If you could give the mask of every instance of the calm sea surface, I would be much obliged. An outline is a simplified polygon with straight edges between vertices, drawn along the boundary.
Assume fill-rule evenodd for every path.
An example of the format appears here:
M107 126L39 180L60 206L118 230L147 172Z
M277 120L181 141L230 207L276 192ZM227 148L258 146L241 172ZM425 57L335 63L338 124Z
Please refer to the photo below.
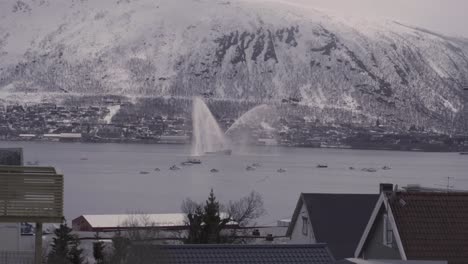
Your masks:
M419 184L429 187L438 187L447 185L447 177L452 177L450 183L457 189L468 189L468 156L463 156L456 153L425 153L361 150L346 150L270 147L256 147L228 156L208 156L201 158L202 165L180 166L180 162L186 161L191 147L182 145L103 144L14 142L0 142L0 147L20 147L24 149L25 163L38 161L42 165L52 165L65 175L65 215L69 221L82 214L98 214L136 212L157 213L170 213L179 212L182 200L189 197L195 200L205 201L211 187L220 201L236 200L254 190L262 194L268 215L259 220L259 224L271 224L279 219L291 217L300 192L360 193L378 193L378 183L388 182L404 186L408 184ZM261 166L254 171L247 171L245 167L258 162ZM363 172L361 168L377 168L378 172ZM174 163L182 169L175 171L168 170ZM317 164L328 164L329 168L323 169L317 168ZM219 169L219 173L210 173L211 168ZM390 166L392 170L382 170L382 166ZM286 169L284 173L277 173L278 168ZM140 174L146 170L149 174ZM351 166L357 169L350 170Z

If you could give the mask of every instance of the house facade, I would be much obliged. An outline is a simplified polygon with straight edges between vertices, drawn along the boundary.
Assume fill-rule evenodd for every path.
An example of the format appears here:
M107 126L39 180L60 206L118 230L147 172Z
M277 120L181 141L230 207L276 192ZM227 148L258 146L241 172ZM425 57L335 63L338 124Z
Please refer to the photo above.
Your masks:
M331 194L309 193L302 193L300 196L294 212L286 235L290 238L290 243L295 244L303 244L326 243L336 259L341 259L354 256L354 252L357 245L379 196L376 194Z
M355 254L355 258L370 259L422 260L433 260L446 261L450 264L457 264L468 263L468 192L429 192L420 190L385 192L381 194L357 247Z
M397 240L395 236L394 220L393 216L391 212L387 211L385 205L379 208L376 212L376 214L371 216L374 222L371 233L366 243L366 247L362 249L364 250L358 256L365 259L392 259L396 260L407 259L403 257L404 253L400 251L399 245L397 244ZM384 194L378 200L377 204L383 204Z
M310 221L310 217L305 203L302 203L298 216L294 220L294 224L291 223L292 227L290 231L288 229L288 237L290 235L291 243L296 244L312 244L317 243L312 226Z

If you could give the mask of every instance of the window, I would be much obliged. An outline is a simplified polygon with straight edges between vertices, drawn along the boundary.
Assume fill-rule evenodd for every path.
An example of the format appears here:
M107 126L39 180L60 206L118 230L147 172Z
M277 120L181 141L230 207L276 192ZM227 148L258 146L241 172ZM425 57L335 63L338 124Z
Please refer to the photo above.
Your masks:
M308 235L308 218L306 217L302 217L303 222L302 231L303 235Z
M384 214L383 217L383 244L388 247L392 247L393 243L393 231L391 223L387 214Z

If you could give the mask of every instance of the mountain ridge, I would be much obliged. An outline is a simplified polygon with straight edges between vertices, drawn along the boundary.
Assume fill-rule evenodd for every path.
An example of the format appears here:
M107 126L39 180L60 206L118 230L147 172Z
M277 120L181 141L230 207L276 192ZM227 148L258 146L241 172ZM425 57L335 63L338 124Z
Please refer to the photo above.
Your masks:
M19 97L27 101L27 94L113 94L131 96L173 96L188 97L203 94L222 100L253 100L261 103L297 99L300 105L311 108L313 113L326 112L329 118L342 121L342 112L346 117L359 115L370 121L378 119L390 125L414 125L445 131L462 119L463 103L462 87L468 79L468 44L462 39L444 36L438 33L392 21L367 22L362 20L348 20L331 16L323 12L280 3L257 1L200 1L183 0L176 3L169 1L132 0L74 1L68 4L55 0L24 0L20 1L7 1L11 8L3 8L0 17L0 56L0 98L7 100ZM47 11L54 8L63 15L41 22Z

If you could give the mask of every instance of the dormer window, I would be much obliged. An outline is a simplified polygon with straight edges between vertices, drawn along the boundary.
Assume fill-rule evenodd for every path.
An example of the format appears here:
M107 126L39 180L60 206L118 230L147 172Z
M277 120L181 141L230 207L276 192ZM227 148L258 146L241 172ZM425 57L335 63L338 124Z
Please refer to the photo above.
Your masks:
M384 214L383 217L383 244L388 247L392 247L393 245L393 229L389 219L388 214Z
M308 218L303 216L302 219L302 223L303 223L302 227L302 231L303 235L308 235Z

